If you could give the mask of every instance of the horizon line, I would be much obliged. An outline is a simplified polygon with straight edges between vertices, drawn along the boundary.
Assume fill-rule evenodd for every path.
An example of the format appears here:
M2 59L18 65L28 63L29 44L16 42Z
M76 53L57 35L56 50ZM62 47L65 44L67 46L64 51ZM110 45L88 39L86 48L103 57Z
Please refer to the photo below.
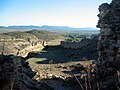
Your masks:
M100 29L96 27L85 26L87 27L80 27L68 26L64 25L66 26L60 25L0 25L0 27L4 27L15 26L40 26L38 27L47 26L51 26L55 27L53 26L58 27L62 27L75 28L89 28Z

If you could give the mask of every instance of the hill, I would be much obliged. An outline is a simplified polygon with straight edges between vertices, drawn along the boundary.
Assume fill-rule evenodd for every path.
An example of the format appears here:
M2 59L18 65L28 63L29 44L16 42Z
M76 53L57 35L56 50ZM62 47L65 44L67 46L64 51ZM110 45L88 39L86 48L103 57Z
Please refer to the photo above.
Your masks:
M57 33L44 30L32 30L30 31L26 31L26 33L35 35L38 39L40 39L44 41L48 41L56 39L60 37L61 36Z
M8 30L13 31L11 30L16 31L17 30L18 31L19 30L24 31L28 31L34 29L39 30L43 30L56 31L100 31L98 29L89 27L81 28L77 28L65 26L50 26L46 25L40 26L35 26L32 25L28 26L6 26L8 27L4 26L0 26L0 32L3 32L3 28L5 32L6 31L10 31Z
M51 30L59 30L57 31L62 30L75 31L97 31L98 29L93 28L89 27L79 28L70 27L66 26L49 26L45 25L40 27L42 28L40 29Z
M17 39L18 38L27 40L31 38L33 39L37 39L38 38L33 35L29 33L17 31L13 31L15 32L2 33L5 35L16 38Z
M46 30L42 31L33 30L31 31L26 31L22 32L18 31L3 33L0 33L0 53L8 54L12 54L20 56L25 56L30 52L38 52L42 50L44 48L43 43L44 41L48 41L53 40L59 37L59 36L61 36L56 33L55 33L48 31L44 31Z

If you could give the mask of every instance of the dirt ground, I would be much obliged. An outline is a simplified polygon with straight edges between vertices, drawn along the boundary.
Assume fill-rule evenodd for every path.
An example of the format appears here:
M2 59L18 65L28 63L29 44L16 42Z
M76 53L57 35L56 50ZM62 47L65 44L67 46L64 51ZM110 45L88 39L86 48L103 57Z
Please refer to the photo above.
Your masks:
M70 73L66 73L64 72L69 72L73 69L69 67L76 64L80 64L84 66L85 67L86 67L92 62L90 61L70 61L59 63L59 61L63 59L67 59L66 58L62 58L64 54L62 51L62 50L56 48L56 47L54 48L55 45L59 45L59 44L61 40L62 39L57 40L59 39L56 40L58 41L54 40L50 42L49 41L49 45L52 45L50 44L51 42L53 47L51 48L53 49L49 48L51 49L41 51L39 55L35 57L27 59L29 60L26 61L28 61L30 66L32 67L33 71L37 72L36 76L34 78L39 81L40 80L46 79L50 79L54 77L62 79L65 79L69 77L73 77L72 76ZM69 90L66 86L65 88L62 84L64 83L60 80L56 80L52 79L53 80L45 80L45 82L49 85L55 89L53 90ZM57 61L57 62L56 64L53 60ZM64 61L66 60L62 60Z

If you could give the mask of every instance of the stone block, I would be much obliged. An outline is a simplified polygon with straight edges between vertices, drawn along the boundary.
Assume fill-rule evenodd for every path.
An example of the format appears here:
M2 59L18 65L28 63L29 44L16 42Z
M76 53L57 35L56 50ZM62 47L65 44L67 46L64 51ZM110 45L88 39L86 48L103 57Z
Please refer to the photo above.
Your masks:
M117 40L117 44L120 45L120 40Z
M105 28L104 30L104 34L110 36L108 35L112 35L112 30L109 28Z
M116 43L116 40L112 40L114 39L110 40L109 39L109 44L112 45L114 43Z
M107 57L109 58L109 62L110 60L111 62L115 60L115 58L111 56Z

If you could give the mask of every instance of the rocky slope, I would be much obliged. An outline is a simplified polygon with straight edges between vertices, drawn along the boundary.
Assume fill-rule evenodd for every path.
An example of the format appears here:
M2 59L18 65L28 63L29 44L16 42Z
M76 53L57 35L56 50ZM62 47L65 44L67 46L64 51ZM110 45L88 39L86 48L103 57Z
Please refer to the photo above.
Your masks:
M25 61L22 57L14 56L11 55L7 56L0 55L0 90L54 90L46 84L41 82L36 82L38 81L31 79L34 77L36 73L32 71L32 70L29 66L28 62L25 62Z
M86 59L90 60L94 60L98 58L97 44L98 42L98 36L96 36L92 39L84 39L79 42L69 42L63 41L62 40L61 45L64 49L65 47L66 53L65 55L70 58L74 60L78 60L78 61L83 59L86 60L84 59L88 60Z
M8 33L5 33L1 35L0 42L1 50L0 48L0 53L7 54L12 54L20 56L25 56L30 52L35 52L40 51L44 48L41 41L35 36L31 34L29 34L22 32L12 32Z
M44 45L43 45L45 41L52 40L58 38L58 35L52 32L45 31L41 31L33 30L32 31L22 32L17 31L5 33L0 33L0 53L3 54L1 53L6 54L14 54L14 55L26 57L29 52L37 52L41 51L44 47Z
M65 47L63 48L74 49L78 49L89 44L91 44L89 43L93 40L87 39L83 39L79 42L75 42L65 41L61 41L61 46Z

